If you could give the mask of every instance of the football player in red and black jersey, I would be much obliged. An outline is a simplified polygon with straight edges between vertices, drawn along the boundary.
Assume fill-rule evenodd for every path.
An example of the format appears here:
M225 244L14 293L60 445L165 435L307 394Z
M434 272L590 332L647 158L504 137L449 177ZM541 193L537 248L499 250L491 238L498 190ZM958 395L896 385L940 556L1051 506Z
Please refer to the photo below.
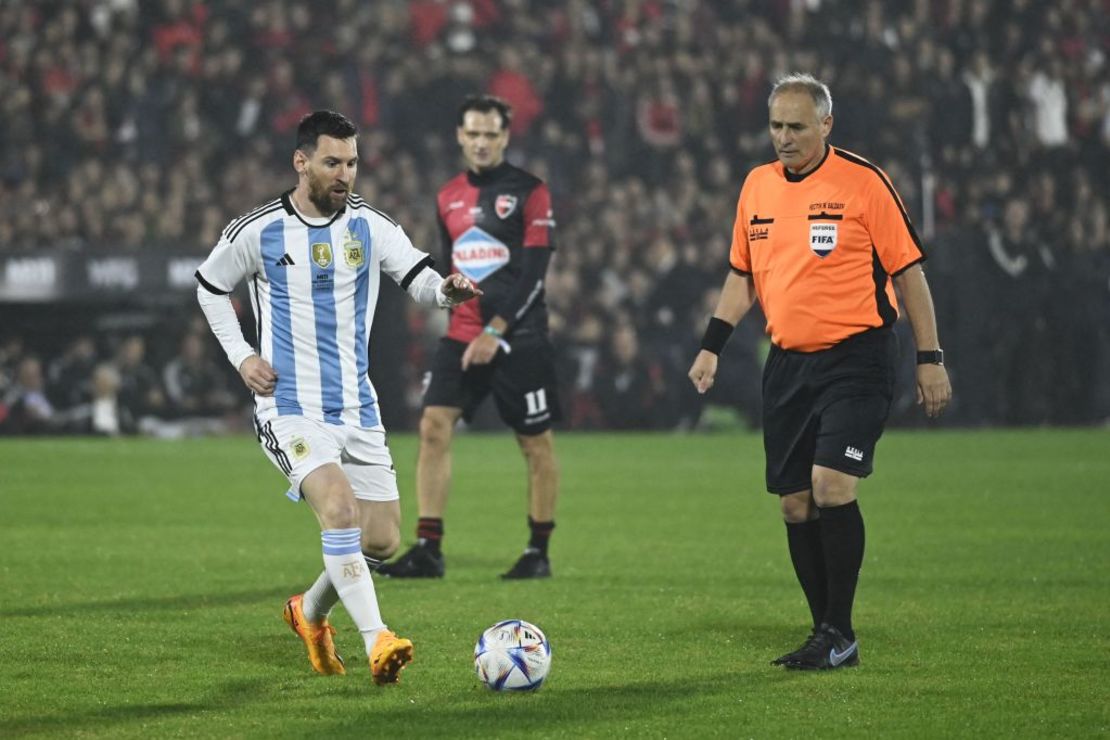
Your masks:
M456 421L469 418L491 392L502 420L514 430L528 469L530 539L524 553L502 578L538 578L551 576L547 547L554 523L559 477L551 424L561 418L544 295L545 274L554 246L550 191L542 180L504 161L512 109L503 101L491 96L471 96L462 103L457 118L457 140L468 168L444 185L437 194L438 219L451 269L478 284L484 295L452 311L448 332L439 342L424 397L416 483L419 505L418 542L396 561L384 565L379 572L392 577L440 577L444 574L443 521L451 478L451 444Z

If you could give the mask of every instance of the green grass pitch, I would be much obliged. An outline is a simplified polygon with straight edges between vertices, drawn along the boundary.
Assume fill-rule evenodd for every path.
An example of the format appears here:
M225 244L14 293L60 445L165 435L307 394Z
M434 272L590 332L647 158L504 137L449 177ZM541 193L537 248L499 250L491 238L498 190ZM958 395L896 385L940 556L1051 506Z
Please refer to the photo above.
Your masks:
M376 582L386 621L416 643L416 658L397 687L373 687L354 627L340 608L334 615L348 676L316 677L280 616L283 600L308 585L321 568L318 530L308 508L283 498L284 482L250 439L1 441L0 449L0 736L129 737L860 737L1088 737L1110 733L1110 434L1106 430L889 432L880 444L876 474L860 488L868 542L855 616L863 663L859 668L819 674L787 673L767 661L804 639L806 610L790 566L776 499L762 492L762 445L757 435L561 435L557 440L565 482L552 547L553 580L502 584L497 578L526 542L522 463L511 436L471 434L457 440L454 493L446 522L447 578L434 582ZM545 629L554 647L553 667L545 687L532 695L498 695L480 686L472 672L471 649L482 628L510 616L528 619ZM413 537L415 439L399 435L390 438L402 488L405 542Z

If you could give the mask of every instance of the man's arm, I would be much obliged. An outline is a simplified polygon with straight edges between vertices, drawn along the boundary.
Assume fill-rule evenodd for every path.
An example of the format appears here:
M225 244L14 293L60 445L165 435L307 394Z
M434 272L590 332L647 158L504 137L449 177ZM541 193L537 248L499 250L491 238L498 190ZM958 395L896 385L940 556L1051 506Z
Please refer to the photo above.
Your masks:
M392 279L419 304L428 307L450 308L483 293L471 281L460 274L452 274L444 279L434 268L434 260L430 255L415 248L401 226L394 222L380 223L381 231L373 234L381 256L381 270Z
M239 372L244 384L254 393L264 396L272 395L276 387L277 375L269 363L257 355L254 349L243 337L241 327L230 300L230 291L248 275L261 270L259 251L253 238L254 232L238 235L233 242L229 230L225 231L215 248L196 272L198 301L209 324L231 363Z
M509 332L513 325L519 322L532 306L543 289L548 267L555 245L553 230L555 225L549 188L541 181L528 195L521 212L524 229L522 240L521 269L516 281L504 299L496 306L489 325L501 333Z
M411 279L407 278L402 281L402 286L417 303L431 307L452 308L483 293L472 281L457 272L443 278L429 265L419 264L413 269L418 271Z
M940 350L933 300L921 264L916 264L894 277L894 282L901 294L907 317L911 325L917 351ZM917 404L924 405L927 416L932 418L940 415L951 399L951 387L946 369L942 364L926 363L917 365L916 375L917 385Z
M489 323L503 333L507 333L513 325L519 322L532 306L543 289L552 250L546 247L529 247L524 249L522 256L521 273L506 296L496 308L495 312Z
M231 303L229 294L214 293L202 283L197 290L198 301L212 331L227 355L229 361L239 372L246 387L256 394L263 396L272 395L276 386L277 374L269 364L257 355L252 347L245 341L240 324Z
M462 357L462 366L465 371L471 364L487 364L492 361L504 341L503 337L520 321L536 302L544 288L546 273L552 250L546 247L529 247L524 249L521 272L506 298L500 303L487 323L485 330L470 342Z
M718 356L732 330L754 304L756 297L753 279L750 275L731 270L726 278L719 300L702 342L702 348L697 355L690 369L688 376L700 394L704 394L713 386L718 363Z

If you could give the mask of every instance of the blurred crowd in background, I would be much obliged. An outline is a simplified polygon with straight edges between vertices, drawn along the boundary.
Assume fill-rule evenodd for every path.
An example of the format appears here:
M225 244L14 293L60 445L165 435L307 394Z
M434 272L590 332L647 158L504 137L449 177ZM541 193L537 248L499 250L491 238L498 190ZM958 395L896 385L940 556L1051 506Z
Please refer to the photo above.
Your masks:
M806 70L829 82L834 100L832 143L866 156L890 174L926 243L929 275L955 390L950 422L961 424L1105 423L1110 417L1110 15L1103 0L599 0L375 0L229 2L221 0L6 0L0 14L0 251L57 249L127 253L169 248L207 254L226 222L295 183L290 166L296 123L320 106L344 112L361 126L359 193L403 224L415 244L440 256L433 194L460 166L454 139L455 108L466 93L488 90L515 108L508 159L548 180L554 196L558 248L546 288L564 384L568 428L695 428L712 420L684 377L724 276L736 198L747 170L774 157L766 133L767 95L776 76ZM180 420L241 418L245 395L202 323L181 320L152 360L144 359L144 336L116 332L66 337L65 349L43 357L39 342L8 323L0 350L0 431L96 428L98 398L116 398L115 432ZM763 320L755 314L743 322L723 356L722 377L708 401L757 425ZM383 399L403 428L413 422L430 347L442 325L414 307L396 314L405 325L400 399ZM907 362L894 423L922 423L913 409L911 336L901 325Z

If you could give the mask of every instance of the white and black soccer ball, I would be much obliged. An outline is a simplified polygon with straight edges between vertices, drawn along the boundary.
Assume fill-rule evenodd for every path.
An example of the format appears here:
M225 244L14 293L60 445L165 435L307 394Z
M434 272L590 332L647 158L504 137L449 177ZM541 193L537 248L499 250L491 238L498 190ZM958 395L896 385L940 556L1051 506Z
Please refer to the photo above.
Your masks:
M545 634L537 627L526 621L514 619L499 622L485 630L478 639L474 653L474 663L476 674L482 682L495 691L526 691L538 689L548 675L551 663L551 646Z

